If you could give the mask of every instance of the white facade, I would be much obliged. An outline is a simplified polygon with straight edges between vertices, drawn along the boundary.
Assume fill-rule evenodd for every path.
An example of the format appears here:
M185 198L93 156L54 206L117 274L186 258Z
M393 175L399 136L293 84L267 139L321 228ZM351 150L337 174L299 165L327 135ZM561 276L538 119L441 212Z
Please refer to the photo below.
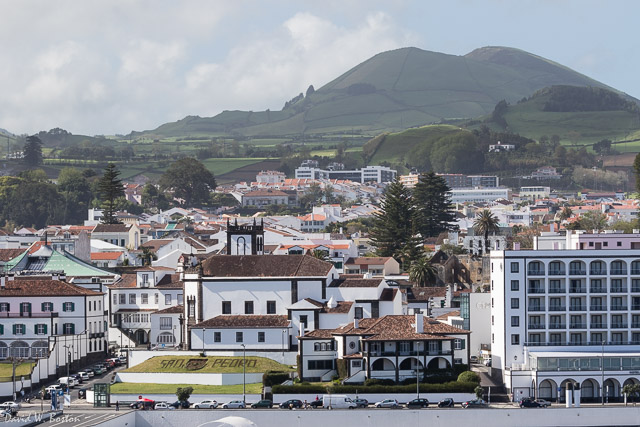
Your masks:
M500 187L498 188L478 188L456 189L452 189L449 195L452 203L481 202L491 202L500 199L510 199L511 195L511 189Z
M557 387L565 387L568 380L580 383L589 390L588 395L582 394L583 398L595 399L600 396L601 376L605 376L605 387L610 386L612 400L619 398L622 385L626 382L640 382L637 372L640 367L635 361L640 353L640 250L561 250L491 251L492 345L492 366L500 371L508 389L521 388L522 396L533 395L557 398ZM600 362L601 358L605 360L604 371Z

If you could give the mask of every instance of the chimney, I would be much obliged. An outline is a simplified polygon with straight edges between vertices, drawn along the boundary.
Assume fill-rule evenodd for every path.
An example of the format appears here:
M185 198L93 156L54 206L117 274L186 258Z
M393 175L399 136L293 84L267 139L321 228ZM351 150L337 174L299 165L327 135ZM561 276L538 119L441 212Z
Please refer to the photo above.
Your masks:
M5 288L5 286L6 276L1 276L0 279L0 289L4 290Z
M358 318L354 318L354 323L353 321L354 329L358 329L359 325L359 320Z
M300 337L304 337L304 332L305 334L304 328L304 324L300 323L299 328L299 335Z
M11 272L8 276L8 281L14 281L15 277L16 276L12 273Z
M424 313L420 312L419 313L415 313L415 332L418 333L423 333L424 331L424 321L423 314Z

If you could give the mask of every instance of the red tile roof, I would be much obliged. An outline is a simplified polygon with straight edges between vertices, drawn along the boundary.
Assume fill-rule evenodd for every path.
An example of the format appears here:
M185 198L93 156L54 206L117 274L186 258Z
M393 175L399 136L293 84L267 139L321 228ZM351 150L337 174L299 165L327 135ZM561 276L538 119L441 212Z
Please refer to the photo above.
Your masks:
M91 255L91 260L116 260L120 258L122 256L123 252L115 251L117 252L92 252Z
M289 326L290 321L288 320L286 315L220 315L192 326L192 328L285 328Z
M103 295L103 293L87 289L77 285L58 280L46 279L25 279L17 278L13 280L5 280L5 289L0 289L0 299L5 297L24 296L28 297L43 296L94 296Z
M176 314L183 313L184 311L184 306L182 305L178 305L176 306L168 307L168 308L154 312L153 314Z
M26 249L0 249L0 261L6 262L11 260L15 258L25 252Z
M215 277L315 277L326 276L334 266L330 263L307 255L213 255L202 263L204 276Z

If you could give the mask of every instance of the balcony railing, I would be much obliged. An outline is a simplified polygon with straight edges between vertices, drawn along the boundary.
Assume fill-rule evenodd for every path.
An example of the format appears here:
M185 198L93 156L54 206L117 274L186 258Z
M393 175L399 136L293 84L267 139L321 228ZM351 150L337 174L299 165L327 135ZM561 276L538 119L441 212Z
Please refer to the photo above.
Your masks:
M582 323L574 322L575 323L570 323L570 329L586 329L587 325L586 323Z
M549 271L549 275L557 276L561 275L565 275L566 273L566 271L561 269L550 269Z
M590 275L606 275L606 269L591 269L590 271Z
M544 270L538 269L532 269L528 270L528 275L531 276L544 276L545 273Z
M631 270L631 274L634 275L640 275L640 269L638 268L636 268L632 267Z
M611 328L614 329L620 329L627 328L628 326L628 324L624 322L612 322L611 324Z
M627 288L625 287L611 287L611 293L625 293L627 292Z
M530 324L529 327L529 329L534 329L532 330L539 329L545 329L545 325L543 324Z
M545 291L543 287L530 287L528 291L529 294L541 294L545 293Z
M572 293L586 293L586 287L573 287L573 286L569 288L569 292Z
M10 312L0 312L0 318L47 318L58 317L58 312L41 312L37 313L27 312L21 312L23 313L17 312L14 313Z
M172 330L172 325L160 325L160 330Z
M528 311L531 312L538 312L545 311L545 310L544 306L538 305L531 305L528 307Z
M611 307L611 311L624 311L628 309L628 306L624 305L613 305L612 303Z
M590 288L590 293L606 293L607 291L605 287L601 286L593 286L591 287Z
M640 292L640 285L632 285L631 290L631 292Z
M569 272L570 275L586 275L586 270L584 269L570 269Z
M587 307L586 305L571 305L570 307L570 311L586 311Z
M640 310L640 305L636 304L632 304L631 309L631 310L635 311Z
M631 327L634 328L640 328L640 322L632 322Z
M549 307L549 311L566 311L566 306L562 305L550 305Z
M549 329L566 329L566 323L552 323L549 325Z
M593 321L590 325L590 328L593 329L605 329L607 328L607 324L605 323L593 323Z
M607 309L606 305L593 305L593 303L590 307L590 310L593 311L606 311Z
M549 289L549 293L555 294L566 293L566 288L562 287L550 287Z
M619 268L616 269L612 268L610 272L611 275L626 275L627 273L626 267L621 269Z

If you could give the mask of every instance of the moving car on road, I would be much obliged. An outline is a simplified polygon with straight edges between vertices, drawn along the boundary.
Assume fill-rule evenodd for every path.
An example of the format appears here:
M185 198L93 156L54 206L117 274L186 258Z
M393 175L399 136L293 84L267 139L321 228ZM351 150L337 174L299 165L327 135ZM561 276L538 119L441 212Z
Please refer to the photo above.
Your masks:
M364 408L368 407L369 403L367 399L359 398L355 398L357 399L353 399L353 401L357 406L359 408Z
M430 405L428 399L424 398L416 398L406 403L406 407L409 408L426 408Z
M218 407L218 402L214 400L204 400L200 402L195 404L194 407L196 409L214 409Z
M488 404L482 399L473 399L475 400L470 400L462 403L462 407L466 409L467 408L484 408L488 407Z
M544 408L548 406L548 405L541 403L537 401L532 398L524 398L520 401L519 406L521 408L536 408L540 407Z
M191 405L191 403L190 402L185 400L186 401L175 401L170 405L176 409L188 409Z
M156 403L154 407L155 410L174 410L175 408L173 406L169 405L165 402L158 402L160 403Z
M386 399L375 403L374 407L379 408L398 408L399 404L397 400L395 399Z

